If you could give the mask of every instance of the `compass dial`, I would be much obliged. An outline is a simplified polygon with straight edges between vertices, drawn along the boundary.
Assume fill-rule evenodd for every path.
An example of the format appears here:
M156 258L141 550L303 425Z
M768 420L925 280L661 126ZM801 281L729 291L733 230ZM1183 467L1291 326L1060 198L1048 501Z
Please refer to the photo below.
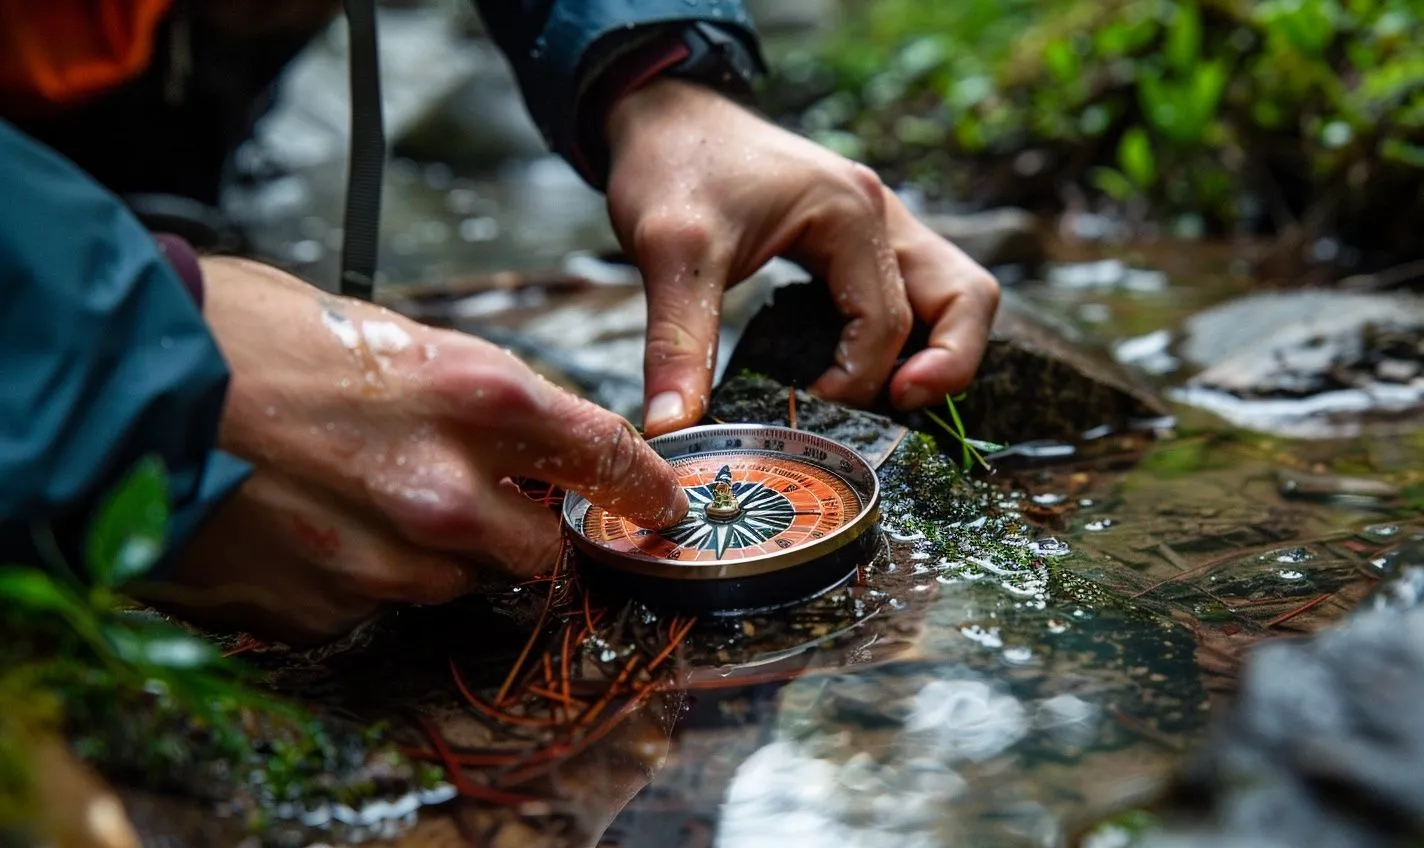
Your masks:
M780 552L827 536L861 511L861 500L847 482L808 463L749 452L715 452L671 461L692 505L682 522L660 532L649 531L595 506L588 510L581 527L589 540L619 554L690 563L732 562ZM719 474L730 477L730 490L737 509L725 519L709 513L715 498L714 485Z
M648 442L673 466L690 500L690 511L678 525L652 532L571 493L564 502L564 520L575 547L589 559L622 573L680 582L746 580L784 572L830 558L838 581L855 567L849 547L875 525L879 489L875 472L858 453L845 446L812 433L767 425L717 425L689 429ZM813 575L792 582L818 579Z

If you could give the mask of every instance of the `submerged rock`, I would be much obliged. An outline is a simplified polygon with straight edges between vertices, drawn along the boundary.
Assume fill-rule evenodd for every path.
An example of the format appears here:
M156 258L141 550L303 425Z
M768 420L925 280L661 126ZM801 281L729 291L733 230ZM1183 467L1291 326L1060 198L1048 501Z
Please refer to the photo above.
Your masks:
M1207 746L1192 761L1160 808L1161 830L1133 841L1115 843L1155 848L1189 848L1224 845L1281 846L1323 845L1362 848L1421 844L1424 827L1424 718L1417 707L1424 698L1424 543L1405 548L1414 563L1339 626L1306 639L1272 642L1255 649L1247 664L1237 705L1217 726Z
M1424 298L1414 294L1303 291L1253 294L1199 314L1187 322L1179 346L1181 357L1202 370L1172 397L1178 401L1209 410L1237 426L1304 438L1352 436L1364 432L1389 432L1418 428L1424 403Z

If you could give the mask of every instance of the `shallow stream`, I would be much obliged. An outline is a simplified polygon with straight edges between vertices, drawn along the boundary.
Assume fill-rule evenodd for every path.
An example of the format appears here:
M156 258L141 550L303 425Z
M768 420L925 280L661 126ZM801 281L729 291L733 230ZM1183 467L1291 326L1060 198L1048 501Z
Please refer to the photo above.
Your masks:
M466 800L420 824L401 844L419 845L478 832L495 845L946 846L1053 846L1104 812L1153 792L1202 738L1213 706L1231 692L1244 650L1259 639L1307 633L1345 614L1376 582L1399 568L1401 546L1424 533L1410 499L1424 467L1424 429L1398 426L1335 439L1295 440L1244 430L1178 403L1176 428L1159 440L1143 434L1093 434L1066 457L1005 456L996 474L966 483L953 465L958 454L916 450L911 438L886 465L886 550L860 583L795 614L759 616L691 639L680 687L554 773L547 802L512 815ZM640 406L642 301L635 273L595 258L616 249L599 199L557 161L515 157L482 167L396 161L386 191L385 289L396 307L509 344L562 382L637 420ZM1109 246L1052 240L1049 263L1030 276L1004 268L1005 288L1079 334L1080 344L1111 351L1164 393L1185 384L1197 368L1182 359L1175 333L1189 317L1258 286L1243 258L1253 246L1187 242ZM332 280L339 237L340 164L327 160L304 165L268 198L257 241L266 256L322 283ZM460 661L485 668L496 681L524 637L517 625L494 637L458 616L433 630ZM722 339L723 364L747 319L788 269L776 267L735 296ZM486 275L511 269L525 274L522 284Z

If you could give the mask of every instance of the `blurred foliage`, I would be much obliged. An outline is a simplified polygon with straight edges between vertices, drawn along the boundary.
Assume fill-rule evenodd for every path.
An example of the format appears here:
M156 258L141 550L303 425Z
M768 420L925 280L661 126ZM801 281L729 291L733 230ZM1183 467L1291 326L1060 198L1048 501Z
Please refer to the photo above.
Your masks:
M141 460L101 506L88 534L82 572L53 554L44 567L26 564L0 565L0 839L34 824L31 746L42 733L64 732L78 756L107 773L131 779L151 789L175 791L210 802L221 802L246 815L249 827L260 829L275 806L293 803L303 810L326 799L351 803L373 786L359 772L372 769L391 776L400 764L394 748L378 748L380 730L336 734L309 712L264 694L240 665L224 657L214 644L134 605L122 595L124 588L150 571L162 554L168 519L166 474L159 461ZM436 783L439 774L421 770L420 786ZM48 526L33 527L37 540L52 539ZM40 544L57 553L58 544Z
M1409 0L957 0L850 0L847 21L810 55L789 58L768 90L773 102L797 111L802 130L842 152L935 191L994 202L1025 202L1034 191L1061 201L1065 184L1140 213L1190 217L1215 228L1278 229L1297 217L1339 219L1418 209L1424 165L1424 3ZM1004 166L985 171L985 160Z

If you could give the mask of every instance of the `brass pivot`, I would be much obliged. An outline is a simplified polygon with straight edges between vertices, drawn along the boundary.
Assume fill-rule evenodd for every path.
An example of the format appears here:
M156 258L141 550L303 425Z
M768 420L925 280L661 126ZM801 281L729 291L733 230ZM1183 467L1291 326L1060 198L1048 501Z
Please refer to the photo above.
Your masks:
M712 485L712 500L705 509L705 515L709 520L726 522L734 520L741 514L741 508L733 492L730 467L724 465L717 475Z

